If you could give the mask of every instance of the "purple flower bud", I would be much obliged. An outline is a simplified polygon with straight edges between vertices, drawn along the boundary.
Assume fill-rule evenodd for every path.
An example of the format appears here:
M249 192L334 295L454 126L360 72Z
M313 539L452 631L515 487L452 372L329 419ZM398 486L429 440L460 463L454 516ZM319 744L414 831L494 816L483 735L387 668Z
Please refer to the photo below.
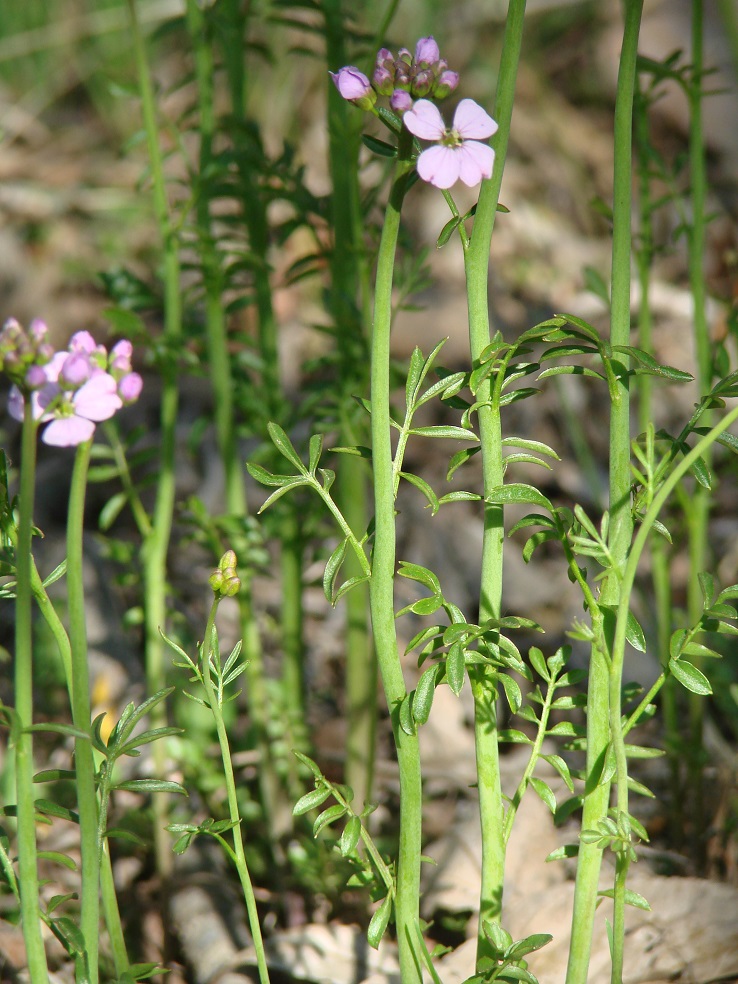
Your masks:
M31 365L26 373L25 380L26 387L30 390L34 390L39 389L44 386L48 382L46 374L41 366L37 365Z
M329 73L341 96L348 101L355 102L359 100L372 99L372 104L376 99L376 95L367 76L354 66L347 66L342 68L336 73Z
M38 345L46 342L48 334L48 328L45 322L42 319L34 318L29 327L29 334L33 341Z
M413 96L417 98L422 98L429 94L435 81L433 73L431 69L421 69L416 75L412 82L410 91Z
M375 69L372 78L372 83L376 91L381 95L385 96L390 95L393 90L394 85L393 80L393 74L389 69L382 65L378 65Z
M48 343L41 343L37 350L37 360L40 365L44 365L51 361L55 355L55 351L52 345Z
M412 109L413 105L413 100L409 93L401 89L395 89L390 99L390 108L397 113L402 114Z
M400 48L398 52L398 56L396 64L400 67L401 62L408 66L412 65L413 59L412 53L406 48Z
M419 39L416 45L415 54L415 63L418 64L432 65L440 58L440 54L438 46L432 35L427 37Z
M376 58L376 65L379 66L389 62L391 63L394 60L392 52L388 49L384 48L380 48L378 52Z
M93 353L97 347L95 340L89 332L85 331L78 331L71 338L68 347L70 353L79 352Z
M118 383L118 395L124 404L131 404L137 400L141 392L143 384L142 377L137 373L131 372L121 378Z
M399 88L409 90L410 88L411 78L408 66L404 63L398 61L396 64L395 77L395 88Z
M65 360L59 375L61 382L73 388L77 388L88 381L92 373L92 369L89 356L86 352L77 350L72 352Z
M124 356L130 360L133 353L133 345L128 339L122 339L115 344L111 350L110 357Z
M133 351L133 347L130 341L124 339L118 342L111 350L109 360L109 367L110 371L121 375L125 375L131 371L131 359Z
M440 73L434 86L432 92L433 97L438 100L446 98L452 92L457 88L459 80L459 73L446 69Z

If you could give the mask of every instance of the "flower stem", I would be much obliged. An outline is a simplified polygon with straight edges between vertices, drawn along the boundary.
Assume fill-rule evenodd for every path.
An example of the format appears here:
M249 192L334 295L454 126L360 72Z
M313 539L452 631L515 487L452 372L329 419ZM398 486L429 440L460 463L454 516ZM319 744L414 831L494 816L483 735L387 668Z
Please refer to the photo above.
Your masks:
M340 358L341 391L339 397L341 445L365 443L356 433L361 425L351 395L366 390L366 329L371 319L368 263L363 243L363 219L358 178L359 134L360 115L340 96L332 82L327 77L328 107L329 161L332 184L332 221L334 244L330 255L331 273L330 304ZM357 813L371 800L376 739L377 703L377 662L369 630L367 590L360 584L345 596L346 624L346 714L348 725L346 748L345 779L354 791ZM368 526L368 485L365 461L346 455L337 488L338 506L351 528L361 534ZM325 20L326 61L333 66L346 64L344 18L340 0L324 0L322 7ZM347 556L344 568L347 579L363 574L358 558L352 554Z
M216 597L211 605L202 648L202 661L201 674L207 697L207 702L214 719L220 748L226 786L230 820L235 824L232 830L234 850L233 855L246 903L250 927L256 953L260 984L269 984L269 978L255 897L244 851L235 780L227 732L220 704L213 685L210 667L210 659L213 647L215 617L220 597Z
M31 603L32 531L35 479L37 425L33 418L30 399L26 399L21 441L18 535L16 560L15 663L14 677L16 726L15 751L18 860L22 924L30 979L36 984L47 984L48 973L40 922L34 794L33 789L33 752L32 733L26 730L32 724L33 710L32 623Z
M496 155L492 178L483 183L471 238L464 251L467 286L470 350L472 366L478 365L482 351L490 342L488 295L489 252L506 157L523 31L526 0L511 0L508 9L494 112L499 128L493 140ZM476 963L493 953L483 927L485 921L500 920L505 862L504 811L500 779L497 714L497 687L491 675L481 666L469 670L475 705L475 734L480 814L483 836L479 927ZM502 591L504 522L502 506L485 503L479 615L480 624L487 619L499 617ZM500 406L491 402L492 382L488 377L477 392L484 495L504 482Z
M371 420L375 507L375 536L370 584L370 605L378 664L391 719L400 772L400 833L395 910L402 984L420 984L422 977L420 958L416 951L415 939L419 910L422 805L422 787L418 738L403 731L400 725L399 708L407 693L397 646L394 608L395 544L395 506L390 421L390 345L393 271L402 204L406 190L412 138L404 128L399 136L398 155L394 181L385 214L377 261L371 365Z
M67 529L67 578L72 677L72 716L75 727L90 733L91 711L84 595L83 548L84 511L88 470L92 444L89 439L78 446L76 453L69 498ZM98 980L99 894L100 874L98 832L98 807L95 786L95 766L91 741L75 738L75 764L81 846L82 878L81 907L81 925L89 966L90 981L94 984Z
M138 20L135 0L127 0L131 22L133 44L151 172L154 208L164 249L164 333L166 357L161 367L162 383L160 418L160 458L154 510L149 535L143 540L143 560L146 682L149 693L155 693L165 687L163 644L159 633L166 623L167 556L172 526L175 492L175 432L179 403L179 377L176 361L181 335L182 312L180 286L180 267L177 237L170 216L161 150L159 145L155 103L145 44ZM165 828L168 805L166 795L160 794L153 801L155 823L154 837L157 866L160 875L169 874L172 866L171 846ZM156 774L166 773L166 743L155 742L152 752ZM151 720L152 727L166 726L165 709L162 702L155 709Z
M698 391L703 395L711 389L713 376L712 346L706 312L706 290L704 266L706 234L706 199L707 181L704 139L702 121L703 59L703 0L692 0L692 26L691 79L687 94L690 114L689 143L691 223L688 229L688 260L690 288L692 296ZM699 618L704 603L698 576L707 569L709 549L708 530L711 495L709 490L696 483L688 500L687 521L689 548L688 618L692 624ZM698 695L689 693L689 733L687 763L691 795L692 828L696 833L694 844L698 868L704 866L706 855L703 759L704 700ZM709 448L705 458L705 465L710 468L712 454ZM704 422L709 427L711 414L707 412ZM703 661L698 658L695 665L702 666Z
M611 326L611 345L628 345L630 340L630 302L632 123L638 41L643 0L627 0L615 108L615 135ZM613 569L604 582L599 605L614 605L622 600L624 589L620 581L632 539L632 518L630 504L630 406L626 358L618 358L622 364L611 398L610 428L609 495L610 523L608 547L613 560ZM601 644L594 644L591 653L587 714L587 775L592 776L600 769L611 737L620 747L615 749L616 758L623 763L622 736L610 735L610 726L616 717L619 725L622 664L612 663ZM567 984L585 984L589 963L602 850L598 845L581 842L579 850ZM581 828L591 831L607 815L610 787L609 781L587 790ZM627 801L627 782L624 775L618 775L618 787Z

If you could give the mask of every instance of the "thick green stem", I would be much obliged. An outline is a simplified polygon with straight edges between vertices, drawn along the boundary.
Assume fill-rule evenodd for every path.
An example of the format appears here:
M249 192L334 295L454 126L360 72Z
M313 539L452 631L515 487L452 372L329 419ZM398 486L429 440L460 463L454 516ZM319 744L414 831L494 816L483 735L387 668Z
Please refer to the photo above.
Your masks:
M67 577L72 676L72 716L75 727L90 734L91 710L86 628L83 565L84 512L88 470L92 444L91 440L78 445L70 490L67 527ZM75 738L75 764L81 847L82 877L81 906L81 928L84 935L90 981L94 984L98 981L98 951L100 900L99 888L100 878L98 831L98 807L95 783L95 765L91 740Z
M370 604L377 659L391 719L400 772L400 833L395 910L402 984L420 984L422 978L420 958L415 945L419 909L422 807L422 787L418 738L402 731L398 710L407 693L397 646L394 607L395 545L395 502L393 486L390 416L390 345L393 271L401 208L406 188L412 139L406 129L400 135L396 173L385 215L377 262L371 365L371 420L375 507L375 535L370 584Z
M371 316L365 305L369 295L369 269L363 242L364 231L358 175L359 131L362 115L339 95L331 79L327 79L328 107L329 163L332 183L331 218L334 240L331 256L331 284L330 301L341 365L340 422L340 444L367 443L356 436L357 416L353 411L352 395L366 391L367 364L365 335ZM370 799L373 781L377 712L377 662L369 631L367 589L362 584L346 595L346 716L348 725L345 772L346 781L355 792L354 808L359 812ZM361 534L369 524L366 462L347 455L343 461L337 491L338 506L351 528ZM324 0L322 7L325 20L326 58L329 68L346 65L344 19L340 0ZM361 575L361 565L352 553L346 559L344 570L347 579Z
M160 418L160 459L154 511L149 535L145 538L142 551L143 563L146 679L148 692L154 694L165 687L164 649L160 631L166 623L167 556L171 533L176 485L175 472L176 439L175 434L179 402L179 373L176 361L182 333L182 316L178 241L171 221L161 152L159 144L154 95L144 41L137 18L136 0L128 0L143 119L151 170L154 208L164 249L164 329L165 357L161 367L162 383ZM162 793L153 800L155 824L154 835L158 871L163 876L172 870L172 851L165 828L168 808L167 797ZM166 743L155 742L152 752L156 774L161 775L166 773ZM152 715L152 727L166 726L166 712L162 701Z
M689 144L691 219L688 235L688 259L690 288L693 300L693 325L697 363L697 377L699 393L704 394L710 391L713 376L712 347L706 311L706 288L704 268L707 217L706 212L707 177L702 119L703 57L703 0L692 0L692 76L688 91L690 118ZM691 624L699 618L703 601L698 576L708 568L708 531L711 492L697 483L688 500L689 567L690 573L688 588L688 616ZM689 749L688 762L689 780L692 796L692 831L698 864L703 865L706 856L704 791L702 754L703 744L704 700L696 694L689 694ZM712 457L709 450L704 462L709 469ZM709 426L711 414L707 413L704 423Z
M17 577L15 622L15 669L14 676L16 725L14 730L16 785L18 862L22 925L29 973L34 984L47 984L48 974L40 918L33 777L33 750L32 733L25 730L33 724L32 614L31 607L32 531L35 481L36 445L37 427L32 415L31 402L27 397L22 428L16 573Z
M471 238L465 245L465 258L471 363L477 365L483 350L490 342L488 294L489 252L506 156L523 32L525 0L511 0L508 10L494 113L499 128L493 142L496 154L492 178L482 185ZM475 704L475 735L482 838L482 867L477 961L491 954L491 948L483 929L483 922L500 919L505 865L504 810L500 780L497 720L497 689L493 677L481 667L469 671ZM504 527L502 506L485 503L479 621L500 616L502 590ZM499 404L491 405L491 380L487 379L475 396L480 403L479 422L483 474L484 496L502 483L504 478L500 411Z
M631 187L632 151L632 121L638 40L643 0L627 0L615 109L615 134L611 330L611 345L628 345L630 341ZM622 589L620 580L632 539L632 520L630 498L630 407L626 359L617 356L621 366L612 399L610 421L610 488L609 492L610 530L608 544L614 567L603 585L599 603L609 607L619 602ZM567 980L567 984L585 984L589 963L602 852L597 844L580 843ZM611 700L614 695L619 706L622 667L613 666L599 645L592 648L587 709L587 775L592 776L600 769L610 738ZM610 783L599 783L585 798L582 825L585 830L596 829L599 821L608 814Z
M269 984L269 977L255 897L243 846L241 824L235 780L227 732L219 702L213 684L210 667L210 658L212 653L215 618L220 597L216 597L211 607L202 648L202 661L201 672L209 706L215 722L223 766L226 786L230 820L235 824L232 830L235 862L245 899L251 932L256 953L260 984Z
M639 226L639 245L636 255L636 261L640 291L638 321L638 340L640 348L653 355L650 291L650 277L654 251L653 228L653 202L651 184L651 144L649 134L648 102L639 89L634 106L634 137L638 154L639 194L638 200ZM658 537L651 543L651 564L655 603L654 618L656 626L657 650L661 665L666 667L669 657L669 643L672 608L668 544L664 537ZM667 680L662 699L662 710L666 738L665 743L669 757L671 796L670 820L672 844L679 845L682 835L682 800L679 767L679 726L675 687L672 680ZM653 378L645 373L637 377L639 433L644 434L653 423Z

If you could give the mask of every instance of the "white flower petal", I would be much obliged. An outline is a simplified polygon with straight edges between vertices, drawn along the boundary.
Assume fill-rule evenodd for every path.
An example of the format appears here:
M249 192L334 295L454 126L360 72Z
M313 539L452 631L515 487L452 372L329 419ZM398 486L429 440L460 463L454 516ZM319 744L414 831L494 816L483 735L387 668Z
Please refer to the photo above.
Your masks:
M479 183L482 179L491 177L495 155L493 149L485 144L474 141L465 141L456 152L459 159L459 179L470 187Z
M438 141L443 137L446 128L440 113L435 104L426 99L419 99L414 104L413 109L404 114L403 120L409 131L418 138L431 141Z
M418 173L422 179L441 189L448 189L459 179L460 157L458 150L443 146L434 146L424 151L419 157L417 163Z
M463 100L458 104L454 117L453 128L465 139L487 139L497 131L498 126L494 119L487 114L485 110L473 100L468 98Z

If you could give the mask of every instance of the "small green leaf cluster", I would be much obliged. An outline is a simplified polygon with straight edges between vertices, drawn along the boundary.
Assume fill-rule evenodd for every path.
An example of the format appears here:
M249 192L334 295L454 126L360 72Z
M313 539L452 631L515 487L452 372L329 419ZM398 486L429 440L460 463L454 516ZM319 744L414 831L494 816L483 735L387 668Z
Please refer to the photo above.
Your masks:
M101 796L101 823L104 822L108 794L115 790L124 790L141 793L162 792L187 794L183 786L176 781L150 778L123 780L115 781L113 774L116 763L122 756L137 757L141 755L141 747L167 737L182 734L184 729L178 727L164 726L133 734L139 723L173 692L174 686L159 691L137 706L131 701L126 707L105 742L102 732L106 714L101 712L92 723L92 742L94 747L104 758L98 773L98 780ZM115 830L116 835L127 836L126 832ZM113 832L105 830L105 837Z
M738 599L738 585L732 585L717 593L713 576L707 572L701 572L698 577L703 599L703 610L700 618L692 628L675 630L670 639L668 669L681 685L693 693L704 696L712 694L711 684L703 672L689 660L684 658L690 656L699 660L707 658L721 658L722 654L710 647L695 640L701 634L707 632L731 636L738 636L738 613L735 607L727 602Z
M603 818L598 822L596 830L583 830L580 834L581 843L597 845L600 850L610 850L618 856L626 859L630 862L638 862L637 854L635 849L634 836L646 841L650 838L641 823L629 813L623 811L611 810L608 816Z
M490 984L496 982L538 984L538 980L527 968L525 957L547 945L554 938L549 934L534 934L514 942L511 935L497 923L484 920L483 931L492 951L490 955L483 956L477 963L477 973L466 980L463 984Z
M173 660L174 666L188 670L193 674L189 677L190 682L198 682L204 687L206 686L204 674L209 673L209 680L212 684L217 706L221 708L237 698L242 691L238 690L226 696L225 689L243 673L247 663L239 661L242 645L240 640L236 643L224 664L221 659L217 629L213 626L211 647L206 660L203 643L198 646L198 659L194 660L175 642L162 632L162 637L179 658ZM187 698L206 707L210 707L209 701L186 691L182 691Z
M196 836L201 835L211 836L218 840L229 853L231 848L220 835L236 826L235 822L225 819L217 821L209 817L200 824L180 823L168 824L165 829L174 834L179 834L171 849L177 854L184 854Z
M443 598L438 580L432 572L420 566L401 562L400 575L417 581L430 589L433 594L407 606L398 613L398 617L407 612L428 616L442 607L451 621L450 625L433 624L419 631L408 643L406 654L418 650L418 667L422 666L429 658L435 661L423 671L415 689L407 695L400 707L400 725L409 734L415 734L417 725L425 723L429 717L436 688L447 683L458 697L462 689L469 666L484 666L502 686L512 713L518 712L522 701L522 690L507 671L512 670L532 681L532 675L517 646L504 632L512 629L541 630L535 621L517 616L486 620L482 626L467 622L459 608Z
M295 750L295 755L313 776L315 788L301 797L293 808L293 816L302 816L316 809L332 797L336 802L318 814L313 823L314 838L338 821L345 819L346 823L336 845L342 857L353 863L355 870L348 882L349 886L368 888L374 901L382 900L371 919L367 931L367 938L370 946L377 948L388 927L392 913L395 890L395 881L392 868L383 858L362 821L376 808L373 804L367 805L360 814L355 813L351 807L354 795L350 787L333 783L325 777L313 759ZM359 851L360 841L364 845L366 856Z

